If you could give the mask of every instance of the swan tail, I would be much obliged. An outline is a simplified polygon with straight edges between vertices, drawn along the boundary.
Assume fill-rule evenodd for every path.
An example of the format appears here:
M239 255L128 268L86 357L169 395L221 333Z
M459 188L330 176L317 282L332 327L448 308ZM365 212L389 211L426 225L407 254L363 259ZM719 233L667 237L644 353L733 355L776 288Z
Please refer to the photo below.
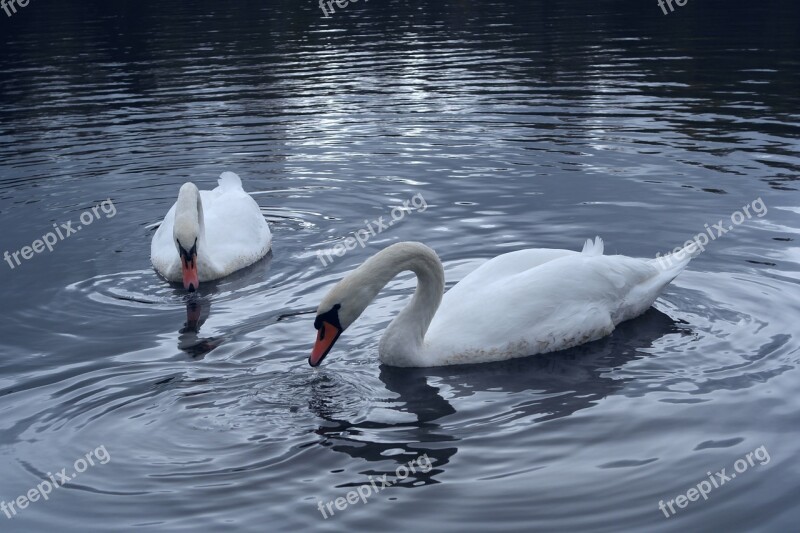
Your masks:
M648 261L650 264L660 271L669 275L671 279L678 275L688 264L691 260L702 252L702 248L694 241L679 250L665 255L658 254L656 258Z
M219 187L223 190L238 189L242 189L242 183L240 178L235 172L226 171L221 174L218 180Z
M593 256L603 255L604 251L604 244L602 239L598 235L593 242L592 239L587 239L582 249L582 253Z

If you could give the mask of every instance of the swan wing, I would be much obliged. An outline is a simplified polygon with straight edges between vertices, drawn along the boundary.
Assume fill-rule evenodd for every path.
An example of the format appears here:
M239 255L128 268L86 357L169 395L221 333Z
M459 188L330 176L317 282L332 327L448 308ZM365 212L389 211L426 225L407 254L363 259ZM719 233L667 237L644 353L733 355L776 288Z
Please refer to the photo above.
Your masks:
M271 247L271 231L256 201L242 189L241 181L237 175L231 172L226 172L221 175L218 187L211 191L201 191L205 222L206 239L211 259L219 270L217 278L224 276L253 263L265 255Z
M468 293L472 291L473 285L478 286L484 285L487 279L504 279L516 274L527 271L551 261L562 257L579 255L580 253L590 256L603 255L604 245L601 237L596 237L594 241L587 239L581 252L562 249L526 249L508 253L497 256L486 262L469 274L449 291L452 298L461 293Z
M576 251L557 249L526 249L500 255L485 262L465 277L448 291L452 298L462 293L469 294L475 289L485 284L487 280L494 280L505 279L516 274L527 271L553 260L570 255L578 255Z
M460 289L458 284L445 295L425 338L427 358L434 364L472 363L505 359L564 349L603 337L612 331L617 323L642 313L651 305L660 291L672 278L649 261L621 256L599 256L595 245L580 253L570 252L513 273L508 265L478 269L465 279L470 282Z

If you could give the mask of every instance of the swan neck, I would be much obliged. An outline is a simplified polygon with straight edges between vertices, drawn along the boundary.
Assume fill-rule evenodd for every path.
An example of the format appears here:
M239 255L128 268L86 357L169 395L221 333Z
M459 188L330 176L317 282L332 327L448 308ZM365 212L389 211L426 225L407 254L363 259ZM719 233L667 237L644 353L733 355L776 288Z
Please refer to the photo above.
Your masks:
M219 270L209 254L209 249L206 239L204 210L200 192L194 184L188 183L180 188L176 207L174 228L177 237L183 237L185 246L191 246L195 237L197 241L198 270L203 273L203 277L211 277L219 275Z
M180 221L189 225L193 225L197 226L198 242L205 240L205 225L203 205L199 191L195 186L189 187L181 187L178 198L176 209L176 221Z
M441 302L444 290L444 271L438 256L429 248L423 245L412 246L407 250L403 259L392 264L394 272L391 277L408 270L412 271L417 276L417 284L414 294L409 303L390 324L381 340L379 351L381 359L384 363L400 366L425 366L424 337Z

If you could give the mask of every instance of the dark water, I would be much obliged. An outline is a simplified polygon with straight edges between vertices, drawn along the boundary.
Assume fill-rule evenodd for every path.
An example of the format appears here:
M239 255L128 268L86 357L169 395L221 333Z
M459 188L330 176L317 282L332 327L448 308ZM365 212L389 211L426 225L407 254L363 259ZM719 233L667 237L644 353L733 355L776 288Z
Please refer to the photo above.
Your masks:
M0 262L3 319L0 323L0 499L8 503L95 449L105 460L0 524L2 531L380 530L385 531L796 531L800 512L799 422L800 211L797 192L800 157L800 7L787 3L690 1L665 17L656 2L464 2L376 0L351 5L326 20L315 2L32 2L10 18L0 11L0 194L1 252L14 252L108 199L116 214L98 211L89 225L14 268ZM471 367L407 370L378 366L377 347L381 332L413 291L413 278L399 277L345 335L319 370L305 362L314 338L313 311L326 290L347 271L390 242L418 239L435 248L445 263L449 287L486 258L525 247L579 248L586 237L602 235L607 252L649 257L674 247L760 198L766 208L710 243L645 316L620 327L610 338L563 353ZM149 239L185 180L209 189L223 170L239 172L272 226L275 247L269 259L216 284L206 284L194 300L158 278L149 266ZM324 268L316 255L418 193L428 205ZM424 454L433 465L324 520L317 503L334 500ZM674 498L762 446L770 456L666 519L657 502Z

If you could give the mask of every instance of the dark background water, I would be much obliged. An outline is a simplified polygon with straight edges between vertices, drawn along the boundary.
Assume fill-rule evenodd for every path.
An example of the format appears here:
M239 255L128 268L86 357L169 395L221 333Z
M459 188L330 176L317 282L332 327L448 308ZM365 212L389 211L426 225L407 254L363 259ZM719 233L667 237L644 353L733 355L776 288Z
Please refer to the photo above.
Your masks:
M0 253L16 251L109 198L117 210L13 269L0 262L3 317L0 328L0 499L8 503L100 445L112 457L12 518L0 517L2 531L266 530L496 531L791 531L800 520L798 282L800 275L798 181L800 159L800 6L795 2L689 2L665 17L656 2L432 1L373 0L348 6L326 20L315 2L69 2L33 0L10 19L0 11ZM611 337L567 352L495 364L406 371L377 365L379 335L413 290L413 278L399 277L345 335L321 368L312 371L305 362L314 338L313 311L326 290L347 271L390 242L419 239L433 247L444 261L449 287L486 258L525 247L579 248L585 238L600 234L609 253L651 257L674 247L761 197L767 208L711 243L644 316L620 327ZM268 259L219 283L207 284L193 300L158 278L149 266L149 244L156 226L187 179L209 189L225 169L239 173L273 227L274 251ZM325 268L315 256L417 193L429 205ZM425 453L435 466L325 520L317 507ZM657 504L677 496L762 445L771 457L666 519Z

